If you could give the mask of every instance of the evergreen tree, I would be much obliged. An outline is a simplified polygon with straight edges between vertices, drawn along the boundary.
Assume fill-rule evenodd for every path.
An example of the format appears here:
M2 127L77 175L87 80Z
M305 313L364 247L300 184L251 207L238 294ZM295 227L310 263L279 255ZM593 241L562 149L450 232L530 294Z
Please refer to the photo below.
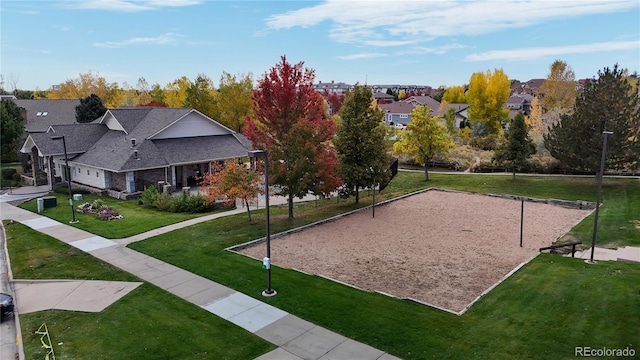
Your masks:
M2 100L0 103L0 118L1 154L2 162L12 162L18 160L18 148L24 132L24 122L19 108L12 100Z
M550 151L551 155L568 167L575 169L595 172L599 170L603 141L602 135L603 131L610 131L614 133L608 142L605 168L621 168L627 166L634 166L640 156L639 150L640 114L638 110L640 101L631 86L623 75L623 70L616 64L612 69L606 68L598 73L599 78L591 81L583 92L576 100L575 112L570 115L562 115L559 122L551 127L548 135L543 136L545 147Z
M340 161L339 173L349 191L355 194L357 204L359 200L359 189L369 186L375 183L386 183L390 175L386 171L389 166L389 157L386 151L384 142L386 133L385 125L383 121L384 114L377 106L372 104L373 95L371 89L366 86L356 85L352 92L347 94L341 106L341 124L333 141Z
M496 152L493 160L499 164L505 164L507 169L513 170L513 179L515 179L516 171L521 171L528 165L527 161L530 156L536 152L535 147L529 135L528 127L525 122L525 116L520 111L511 123L510 127L506 135L506 141Z
M100 98L96 94L92 94L84 99L80 99L80 104L76 108L76 121L79 123L88 123L93 121L102 116L106 113L107 109L103 104Z

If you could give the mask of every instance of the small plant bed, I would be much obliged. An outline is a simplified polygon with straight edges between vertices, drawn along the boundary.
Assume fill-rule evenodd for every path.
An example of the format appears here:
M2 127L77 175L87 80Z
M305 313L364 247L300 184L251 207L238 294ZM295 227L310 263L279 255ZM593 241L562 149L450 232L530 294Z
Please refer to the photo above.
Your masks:
M103 201L99 199L97 199L90 203L86 202L77 206L76 210L78 213L89 214L93 214L102 220L110 221L123 219L123 216L121 215L115 210L105 205Z

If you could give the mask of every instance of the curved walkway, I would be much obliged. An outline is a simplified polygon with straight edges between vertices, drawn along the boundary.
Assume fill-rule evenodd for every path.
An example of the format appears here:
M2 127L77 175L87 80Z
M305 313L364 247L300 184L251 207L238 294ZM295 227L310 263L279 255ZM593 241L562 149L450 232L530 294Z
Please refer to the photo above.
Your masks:
M398 358L365 344L350 339L304 320L263 302L207 279L126 247L126 244L197 223L246 211L245 209L238 209L206 216L167 226L124 239L110 240L11 205L5 201L0 201L0 212L3 220L12 219L75 247L203 308L208 311L229 321L278 346L278 348L257 358L261 360L342 359L385 360L393 360ZM19 291L16 300L16 314L23 308L37 308L37 304L27 304L27 302L38 301L36 297L19 297Z

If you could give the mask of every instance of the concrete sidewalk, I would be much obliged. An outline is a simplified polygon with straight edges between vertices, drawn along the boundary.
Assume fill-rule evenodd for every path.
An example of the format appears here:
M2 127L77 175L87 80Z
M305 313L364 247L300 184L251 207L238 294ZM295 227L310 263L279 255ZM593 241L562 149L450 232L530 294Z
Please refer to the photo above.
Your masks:
M258 357L262 360L287 360L316 359L320 360L337 359L390 360L398 358L367 345L347 338L336 333L315 325L270 305L187 271L125 247L128 243L194 224L196 220L175 224L125 239L117 240L110 240L13 206L5 202L0 202L1 219L12 219L75 247L201 307L206 310L231 322L278 346L276 350ZM34 296L16 298L18 312L23 308L43 308L37 302L42 300ZM203 221L244 211L246 209L237 209L232 211L199 218Z

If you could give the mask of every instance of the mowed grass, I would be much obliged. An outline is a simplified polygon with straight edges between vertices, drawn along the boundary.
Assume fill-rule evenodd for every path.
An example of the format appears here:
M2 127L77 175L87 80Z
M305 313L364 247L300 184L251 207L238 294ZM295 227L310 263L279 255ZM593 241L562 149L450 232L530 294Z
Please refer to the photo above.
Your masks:
M266 286L266 274L259 261L225 251L226 247L264 236L265 226L264 210L253 212L254 221L249 222L244 214L213 220L135 243L130 247L231 287L319 325L406 359L488 359L525 359L574 358L575 346L622 348L629 346L640 352L640 265L631 263L605 262L589 265L580 260L545 254L539 256L485 296L461 317L413 303L355 289L321 278L278 267L273 267L273 287L279 292L275 298L265 298L259 295ZM507 175L431 174L431 181L423 182L421 173L400 172L383 194L376 195L376 201L430 187L438 187L482 193L503 193L544 198L595 201L595 185L590 178L519 177L514 181ZM609 243L638 244L640 231L632 226L640 207L640 183L637 179L606 180L603 191L604 206L600 210L598 245L608 237ZM285 207L272 208L272 234L370 204L372 198L365 191L360 205L353 204L353 199L341 200L332 199L296 204L294 221L287 220ZM190 350L182 349L168 355L159 355L154 358L253 358L232 346L209 357L201 357L200 347L192 340ZM51 311L24 316L48 316L62 328L81 328L88 333L98 320L78 317L67 319L67 312ZM135 333L126 332L121 324L113 334L96 333L89 342L118 339L118 335L137 339ZM572 236L583 236L589 242L593 224L592 215L575 228ZM148 326L139 331L147 338L162 337L170 322L167 318L162 327ZM143 312L153 306L144 294L128 303ZM215 333L221 343L233 341L234 332ZM110 353L111 358L131 358L126 348L131 345L124 346L120 353ZM100 222L102 233L118 222ZM50 274L61 271L63 266L50 266L45 271ZM52 261L52 253L43 253L44 263ZM173 315L173 323L183 322L183 317ZM186 332L190 335L190 318L187 314ZM31 326L39 326L40 318L35 318ZM135 297L140 288L124 298ZM69 339L83 335L79 333L69 334ZM149 284L144 284L158 292L163 292ZM87 358L84 353L74 358ZM107 309L118 307L120 301Z
M271 350L274 346L234 325L149 283L145 283L100 313L92 313L52 310L20 315L23 342L26 359L45 359L45 351L40 344L40 335L33 334L43 323L47 325L57 359L251 359ZM14 279L80 279L122 281L143 281L64 243L20 224L9 225L5 222L8 246ZM40 295L46 298L48 294L44 293Z
M194 213L177 213L163 212L153 208L139 205L137 200L121 200L110 197L103 197L91 194L83 194L83 200L74 202L74 208L85 202L90 203L99 198L107 206L117 211L124 219L112 221L103 221L93 214L76 213L75 215L79 222L70 225L109 239L115 239L124 238L164 226L194 218L205 215ZM71 208L68 195L51 193L47 196L55 196L57 200L57 207L47 208L40 214L66 224L72 219ZM37 213L37 200L33 199L18 206L32 212Z

